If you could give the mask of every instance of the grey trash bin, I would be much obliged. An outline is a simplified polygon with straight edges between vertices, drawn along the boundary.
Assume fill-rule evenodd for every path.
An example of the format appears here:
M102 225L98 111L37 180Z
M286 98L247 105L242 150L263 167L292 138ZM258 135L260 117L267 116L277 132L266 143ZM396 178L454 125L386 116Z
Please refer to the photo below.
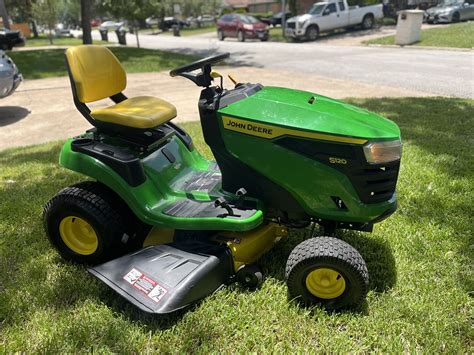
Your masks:
M398 12L398 17L395 40L395 43L399 45L408 45L419 41L424 12L420 10L404 10Z
M118 39L119 44L122 45L126 45L126 35L127 31L124 28L120 27L115 31Z
M176 24L172 26L173 34L175 36L180 36L180 26L177 24Z
M99 29L100 34L101 36L101 40L104 41L108 41L108 30L106 29Z

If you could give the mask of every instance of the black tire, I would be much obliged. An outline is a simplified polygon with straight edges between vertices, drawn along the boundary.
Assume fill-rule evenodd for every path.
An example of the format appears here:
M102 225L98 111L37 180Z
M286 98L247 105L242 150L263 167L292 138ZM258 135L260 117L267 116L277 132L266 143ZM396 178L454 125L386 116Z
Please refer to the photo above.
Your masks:
M79 263L92 265L104 262L125 254L140 247L150 227L141 222L115 193L103 184L91 181L77 184L63 189L46 204L43 214L44 229L50 241L64 259ZM97 245L96 250L89 254L78 253L67 246L61 235L60 226L62 221L68 218L72 224L76 223L77 217L93 228L97 239Z
M259 267L253 264L249 265L246 265L239 269L236 275L238 280L241 285L245 287L250 289L254 289L258 287L262 284L263 280L263 275Z
M261 42L265 42L269 40L269 37L267 36L264 37L260 39Z
M371 14L366 14L363 19L361 24L363 29L366 30L371 29L373 28L375 23L374 18L375 17Z
M460 20L460 14L459 12L455 12L452 16L452 22L455 23L460 22L461 18Z
M286 278L290 299L295 299L308 306L319 305L329 310L338 310L358 305L363 302L367 293L369 280L367 268L364 260L357 250L345 242L336 238L328 237L318 237L305 240L294 248L289 257L286 266ZM308 275L314 271L319 272L328 269L338 274L334 282L343 283L344 288L339 288L340 294L331 298L325 297L319 297L308 289ZM339 280L342 275L342 281Z
M217 32L217 36L219 41L223 41L225 38L223 31L219 29Z
M244 42L245 40L245 33L242 31L238 31L237 36L238 41L240 42Z
M312 25L307 28L305 34L306 39L310 41L315 41L319 36L319 28L316 26Z

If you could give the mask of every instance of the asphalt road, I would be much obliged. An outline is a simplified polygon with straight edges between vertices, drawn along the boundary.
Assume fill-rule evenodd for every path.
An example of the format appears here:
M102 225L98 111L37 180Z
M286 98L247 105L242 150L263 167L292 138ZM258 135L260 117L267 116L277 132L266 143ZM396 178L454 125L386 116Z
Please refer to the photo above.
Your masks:
M303 73L310 73L325 77L373 84L424 92L437 95L470 98L474 98L474 51L464 51L406 48L391 48L356 46L338 46L325 43L312 42L308 43L286 43L249 41L241 43L229 38L222 42L208 36L178 37L159 35L140 35L141 47L168 50L205 55L230 51L233 61L240 65L247 65L270 69L281 69ZM129 34L126 39L131 46L135 43L135 37ZM300 85L304 89L304 82Z

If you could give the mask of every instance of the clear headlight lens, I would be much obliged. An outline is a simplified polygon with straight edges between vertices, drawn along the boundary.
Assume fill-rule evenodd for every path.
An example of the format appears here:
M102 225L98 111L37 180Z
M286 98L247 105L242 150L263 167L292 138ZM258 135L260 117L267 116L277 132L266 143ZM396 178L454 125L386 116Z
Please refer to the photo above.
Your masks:
M307 20L303 21L302 21L298 23L298 27L300 28L304 27L305 23L306 25Z
M394 140L396 141L374 142L366 144L363 148L366 159L368 163L377 164L385 163L401 159L402 145L401 140Z
M245 24L243 25L244 29L249 30L253 30L253 28L254 28L252 24Z

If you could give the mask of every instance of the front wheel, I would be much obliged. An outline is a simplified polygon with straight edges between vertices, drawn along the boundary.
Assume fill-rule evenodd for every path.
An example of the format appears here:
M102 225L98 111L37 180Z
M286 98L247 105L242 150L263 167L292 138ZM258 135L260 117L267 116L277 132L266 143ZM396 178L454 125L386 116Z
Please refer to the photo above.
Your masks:
M219 29L217 32L217 36L219 41L223 41L225 38L223 31Z
M332 237L318 237L309 239L296 246L289 256L286 267L286 278L290 298L295 299L306 305L320 305L328 310L337 310L358 305L364 300L368 289L369 276L365 262L357 250L343 241Z
M237 35L238 41L243 42L245 41L245 35L243 31L239 31Z
M452 22L457 23L455 22L460 22L460 14L457 12L453 14L452 17Z
M319 31L318 27L314 26L310 26L306 31L306 38L310 41L315 41L319 36Z

